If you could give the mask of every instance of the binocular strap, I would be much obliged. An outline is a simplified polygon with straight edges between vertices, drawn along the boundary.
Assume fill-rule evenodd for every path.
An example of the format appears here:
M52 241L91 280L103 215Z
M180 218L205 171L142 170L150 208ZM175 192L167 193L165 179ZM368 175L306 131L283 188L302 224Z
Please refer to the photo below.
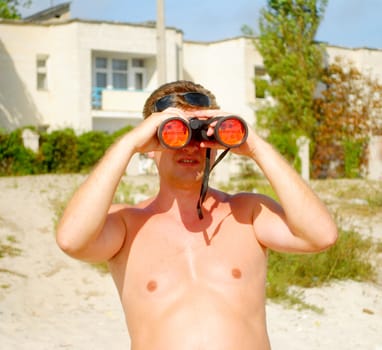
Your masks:
M198 215L200 220L203 219L202 205L205 199L207 193L208 187L209 177L211 172L214 168L225 156L228 152L229 152L230 148L225 149L219 156L211 167L210 168L210 164L211 148L207 148L206 151L206 158L204 171L202 184L201 187L199 199L197 205L197 209Z

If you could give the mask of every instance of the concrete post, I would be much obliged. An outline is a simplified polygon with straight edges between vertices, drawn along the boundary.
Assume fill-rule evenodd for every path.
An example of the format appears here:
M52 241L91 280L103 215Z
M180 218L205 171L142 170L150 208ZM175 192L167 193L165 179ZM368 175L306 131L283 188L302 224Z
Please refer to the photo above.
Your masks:
M309 147L310 141L306 136L302 136L297 139L298 153L298 155L301 161L301 175L304 180L309 181L310 177L310 162Z
M37 153L39 149L39 135L35 132L29 129L24 129L22 132L22 136L24 147L27 148L31 149L33 152Z
M167 79L166 64L166 36L165 15L165 11L164 0L157 0L157 23L156 21L157 29L157 65L158 81L158 85L162 85L162 84L166 83Z
M382 178L382 136L378 135L376 136L372 136L369 143L369 161L368 178L372 180L381 180Z

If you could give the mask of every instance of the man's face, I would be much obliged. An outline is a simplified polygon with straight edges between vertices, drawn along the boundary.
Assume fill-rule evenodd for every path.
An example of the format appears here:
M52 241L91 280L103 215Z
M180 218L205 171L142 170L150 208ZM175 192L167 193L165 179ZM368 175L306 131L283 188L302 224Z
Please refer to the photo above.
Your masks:
M200 182L202 179L204 170L205 162L206 149L200 147L199 142L194 141L192 140L187 146L180 149L174 150L165 149L161 152L155 152L154 159L157 165L158 171L161 178L166 179L172 183L174 183L187 186L194 182Z
M163 147L162 151L154 152L154 157L161 179L169 181L172 185L181 187L183 186L188 187L196 183L200 186L203 177L206 159L206 148L200 146L200 142L191 139L189 143L184 147L177 149L170 149ZM169 117L181 117L190 120L191 118L195 118L195 112L200 114L200 110L195 108L186 109L170 108L163 112L169 112ZM213 164L216 154L216 150L212 149L211 154L211 165ZM199 116L196 118L207 119L210 117L203 116Z

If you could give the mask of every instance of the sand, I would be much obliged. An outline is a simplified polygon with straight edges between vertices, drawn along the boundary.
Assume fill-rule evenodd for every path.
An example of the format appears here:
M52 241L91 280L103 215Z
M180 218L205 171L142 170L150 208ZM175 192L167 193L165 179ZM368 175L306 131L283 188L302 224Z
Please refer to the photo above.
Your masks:
M62 205L82 180L84 176L46 175L14 178L0 178L0 243L20 249L19 255L0 257L0 350L26 349L51 350L60 349L93 350L110 349L117 350L131 348L119 299L111 277L84 263L71 259L60 251L55 242L54 235L57 208ZM306 301L324 309L323 315L309 310L299 311L268 301L267 306L267 321L273 350L325 349L346 350L382 350L382 284L345 281L331 284L322 288L304 290ZM359 223L360 228L367 234L382 241L382 218Z

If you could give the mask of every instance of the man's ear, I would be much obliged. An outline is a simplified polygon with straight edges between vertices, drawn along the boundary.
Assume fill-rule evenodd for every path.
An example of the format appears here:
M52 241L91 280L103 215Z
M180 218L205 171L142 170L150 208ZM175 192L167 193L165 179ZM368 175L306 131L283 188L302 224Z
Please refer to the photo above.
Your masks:
M154 151L149 151L151 152L147 152L147 157L151 159L155 158L154 157Z

